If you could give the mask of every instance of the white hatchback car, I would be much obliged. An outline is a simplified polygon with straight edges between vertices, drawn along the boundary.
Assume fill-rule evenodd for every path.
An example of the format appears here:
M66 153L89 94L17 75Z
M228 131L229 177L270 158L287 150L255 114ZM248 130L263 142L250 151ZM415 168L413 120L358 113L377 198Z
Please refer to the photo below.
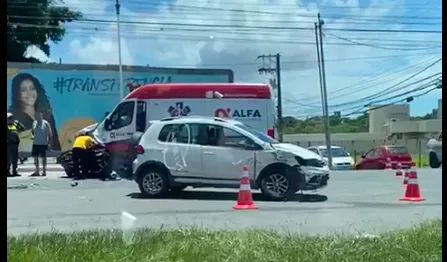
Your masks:
M336 146L332 145L331 148L331 152L333 164L333 169L338 170L350 170L354 168L355 162L354 160L346 150L339 146ZM320 155L326 160L324 161L328 161L327 154L327 149L326 145L319 145L321 146L316 146L308 147L307 149Z
M186 117L169 118L158 121L151 121L150 126L141 137L136 147L137 157L134 161L132 167L133 178L138 184L142 194L148 197L159 197L166 196L169 192L182 190L188 186L195 187L234 188L239 187L243 165L247 165L251 182L252 189L260 189L264 195L273 200L285 200L296 192L303 190L316 190L326 186L329 178L329 170L322 157L304 148L291 144L280 143L265 134L250 127L238 121L211 117L190 116Z

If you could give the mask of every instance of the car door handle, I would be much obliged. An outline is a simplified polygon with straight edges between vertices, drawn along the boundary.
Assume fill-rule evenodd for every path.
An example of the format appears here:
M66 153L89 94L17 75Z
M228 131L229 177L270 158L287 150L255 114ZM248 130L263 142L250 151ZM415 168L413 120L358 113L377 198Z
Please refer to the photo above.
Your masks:
M215 153L208 151L203 152L204 155L212 155Z

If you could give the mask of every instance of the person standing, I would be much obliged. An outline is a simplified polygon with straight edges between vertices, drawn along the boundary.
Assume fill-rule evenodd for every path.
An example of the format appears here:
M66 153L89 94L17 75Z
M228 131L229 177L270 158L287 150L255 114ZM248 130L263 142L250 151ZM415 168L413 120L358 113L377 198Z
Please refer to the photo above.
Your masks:
M19 156L19 145L20 143L19 132L22 132L24 129L23 125L16 120L12 120L13 114L11 113L7 113L7 177L16 176L20 176L17 171L18 162ZM10 171L12 165L12 175Z
M33 126L32 131L34 138L32 149L32 153L31 153L34 158L35 162L35 172L30 176L40 176L39 165L39 157L42 161L42 176L46 176L47 158L47 151L52 141L52 131L49 122L43 119L43 114L40 112L36 112L35 117L36 120L33 122Z

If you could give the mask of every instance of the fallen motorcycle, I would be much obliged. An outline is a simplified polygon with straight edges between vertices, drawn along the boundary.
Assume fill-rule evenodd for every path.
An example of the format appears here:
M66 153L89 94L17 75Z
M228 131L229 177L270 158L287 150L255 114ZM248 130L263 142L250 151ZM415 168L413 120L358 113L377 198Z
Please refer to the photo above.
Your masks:
M94 157L88 173L85 177L88 178L107 178L111 180L115 180L118 178L115 172L112 172L109 167L110 155L104 146L96 146L92 148ZM66 175L71 179L74 175L74 163L72 154L72 150L64 152L59 156L60 162L65 171Z

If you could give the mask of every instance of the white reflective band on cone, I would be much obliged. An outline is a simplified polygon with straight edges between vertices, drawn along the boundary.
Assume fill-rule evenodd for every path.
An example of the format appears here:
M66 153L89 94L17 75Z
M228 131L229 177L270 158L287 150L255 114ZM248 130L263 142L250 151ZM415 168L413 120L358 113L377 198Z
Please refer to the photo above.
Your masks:
M244 171L242 175L242 177L249 177L249 175L248 171Z
M241 184L240 186L240 190L246 191L251 190L251 188L249 184Z
M417 180L415 179L409 179L408 182L408 184L417 184Z

